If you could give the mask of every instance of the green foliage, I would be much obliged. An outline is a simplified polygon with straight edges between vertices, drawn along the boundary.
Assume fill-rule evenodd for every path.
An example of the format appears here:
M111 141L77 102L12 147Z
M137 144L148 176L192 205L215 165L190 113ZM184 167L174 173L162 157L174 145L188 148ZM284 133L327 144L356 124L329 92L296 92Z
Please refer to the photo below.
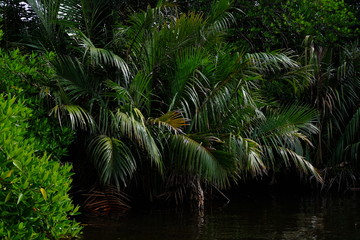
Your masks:
M28 54L22 54L18 49L8 52L0 48L0 92L13 95L26 104L29 108L33 109L33 114L27 118L30 123L28 137L33 137L37 138L44 143L45 149L42 149L52 154L59 159L66 154L66 147L70 144L73 139L73 133L70 128L59 128L57 122L48 118L47 113L45 100L51 98L49 87L51 86L51 80L54 76L54 72L48 64L48 60L55 57L54 53L49 53L43 56L34 53Z
M308 63L310 63L313 69L313 76L314 80L303 98L310 103L315 103L320 115L319 123L320 135L313 140L318 147L314 157L318 165L333 166L337 166L343 162L351 163L351 168L357 171L359 168L357 157L357 147L359 140L357 132L359 124L358 120L360 96L359 94L360 84L360 74L359 69L360 49L357 42L350 45L338 49L317 47L310 39L306 42L305 55Z
M310 144L307 136L315 132L313 124L315 112L297 105L287 107L262 99L282 95L286 99L294 93L299 94L311 81L308 69L299 64L291 51L248 53L247 49L234 48L225 42L226 33L235 21L234 14L230 14L231 0L214 1L204 12L183 11L170 1L159 1L156 7L135 13L122 25L110 21L114 15L108 16L110 0L94 1L66 1L30 0L36 26L31 34L42 33L44 39L33 42L32 47L42 45L41 49L54 49L59 54L56 58L49 56L54 72L48 71L46 63L39 68L32 64L23 64L37 56L27 56L23 59L16 51L12 53L15 67L4 67L12 73L23 73L19 78L3 88L38 104L38 96L41 92L49 101L52 115L56 117L62 126L68 126L76 130L84 146L77 151L87 154L80 164L87 167L89 159L99 174L95 181L115 185L120 189L137 191L140 181L150 193L150 198L172 188L171 183L175 184L177 179L182 179L188 187L201 188L201 184L209 186L226 187L243 177L264 175L270 168L277 170L294 166L301 171L314 175L321 180L316 170L303 156L304 146ZM155 177L162 185L154 187L146 185ZM60 48L63 39L72 43L68 47ZM33 62L41 66L42 58ZM36 116L45 116L35 111ZM192 1L185 1L183 6ZM36 73L44 73L37 77Z
M50 239L71 238L79 235L81 228L75 221L69 219L69 215L75 215L77 211L68 195L71 182L71 165L62 165L57 161L67 153L66 147L73 141L73 133L70 128L60 128L56 122L48 118L44 99L51 98L49 94L49 87L54 74L53 70L49 67L47 60L54 58L53 52L43 56L34 53L25 55L18 50L7 52L0 48L0 129L1 134L0 145L0 183L1 187L0 206L2 214L0 225L0 234L2 239Z
M299 92L311 82L307 69L297 62L291 51L249 54L245 50L237 52L224 41L225 33L234 21L233 15L229 13L230 1L222 0L213 2L207 13L191 12L182 13L172 4L160 2L157 7L133 14L129 19L127 27L113 30L118 38L103 45L95 44L93 38L79 30L70 30L78 51L77 55L57 57L52 63L57 76L56 81L49 94L54 97L52 112L62 123L80 130L78 134L85 146L80 151L88 156L82 164L87 165L90 158L98 173L98 179L103 184L112 184L126 191L129 184L135 192L140 182L152 198L172 188L172 180L183 179L185 185L201 187L202 182L211 186L226 187L243 177L264 175L270 168L282 169L295 166L300 171L314 175L321 180L315 168L302 156L304 145L309 144L308 135L314 132L313 120L316 114L306 108L296 111L297 105L278 112L276 104L265 107L268 103L261 99L263 82L277 82L284 83L288 93ZM161 186L148 186L154 178L159 179Z
M0 99L0 134L0 209L1 214L0 227L0 237L3 239L50 239L71 238L79 235L81 228L74 220L70 220L68 215L75 215L78 210L73 204L67 193L70 189L71 179L71 166L66 164L61 166L59 162L51 160L51 156L44 154L37 154L38 151L42 152L48 148L45 143L39 141L33 137L28 137L29 124L28 119L33 113L30 109L26 107L20 102L16 103L16 99L11 97L5 97L1 94Z
M0 78L7 81L2 81L0 86L2 91L12 93L18 95L22 98L37 95L41 89L39 88L40 84L44 85L45 82L49 80L49 78L54 72L49 68L45 59L38 56L34 53L27 55L22 54L19 49L14 50L8 53L4 49L0 49L0 60L1 72ZM54 55L50 53L46 57L50 59L54 57ZM45 91L47 89L42 89Z
M333 44L342 43L342 40L355 37L359 34L358 21L354 14L344 1L325 0L317 1L304 0L297 3L294 1L287 1L284 7L291 10L284 20L298 32L303 36L308 35L314 36L315 40L318 44L329 46Z
M224 43L223 33L228 29L234 17L227 12L230 6L228 1L216 1L209 10L211 14L191 13L177 15L173 13L174 17L165 14L161 8L151 9L135 15L131 18L131 25L127 33L131 43L131 58L136 60L136 69L149 73L150 85L154 86L149 97L157 96L151 99L151 110L139 109L156 115L159 110L165 113L171 109L181 113L188 124L181 127L181 131L175 130L177 135L172 135L164 130L155 136L167 136L159 139L162 143L165 173L171 172L170 177L193 175L200 179L222 187L226 187L230 180L237 180L239 175L246 176L249 171L255 176L264 174L268 168L295 165L299 170L313 174L320 180L321 178L309 162L302 157L302 145L309 142L306 136L317 131L302 133L301 124L310 129L315 128L312 122L316 113L307 109L301 108L307 117L303 118L295 111L281 111L276 113L281 116L276 119L270 116L264 118L264 114L271 109L261 109L261 101L258 97L261 92L262 82L278 81L287 83L288 93L299 92L311 82L309 72L296 61L290 52L279 52L248 54L234 51ZM269 134L270 141L264 141L252 132L267 121L273 124L274 129ZM289 117L289 122L281 122ZM296 142L296 144L286 144L286 142ZM271 150L278 153L267 154ZM159 105L157 99L162 99ZM167 8L166 13L172 12ZM292 110L299 106L292 106Z
M238 26L234 31L233 36L239 36L241 44L245 44L256 50L286 48L299 49L304 38L308 35L313 36L317 44L324 46L328 46L341 45L353 38L356 38L359 34L359 22L352 8L347 5L344 1L338 0L322 0L318 1L306 0L281 0L271 1L262 0L258 1L237 1L236 5L241 11L236 14ZM238 39L232 40L237 41Z

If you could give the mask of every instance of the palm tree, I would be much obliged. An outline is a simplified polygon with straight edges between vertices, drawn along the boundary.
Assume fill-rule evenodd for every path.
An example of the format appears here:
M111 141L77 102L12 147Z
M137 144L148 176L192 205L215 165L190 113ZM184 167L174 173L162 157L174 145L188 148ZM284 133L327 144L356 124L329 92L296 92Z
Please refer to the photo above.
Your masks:
M314 78L307 92L311 92L304 99L314 104L320 114L318 125L320 132L314 140L317 150L314 155L317 166L324 168L324 175L330 188L336 181L340 189L341 184L347 182L346 187L353 186L355 182L354 170L358 171L357 148L359 141L357 134L359 124L358 120L359 108L359 73L358 69L359 61L359 48L356 42L351 45L339 48L326 48L316 45L312 42L309 36L305 42L305 54L304 58L313 69L314 74Z
M174 188L171 183L178 185L182 194L174 193L183 197L185 190L178 182L191 181L185 185L197 188L196 192L201 193L199 180L220 187L228 186L230 180L237 179L239 172L248 171L256 175L265 173L267 167L277 165L279 156L287 164L294 163L299 170L312 172L320 181L320 177L312 165L301 156L303 151L301 141L310 143L306 135L317 132L313 124L315 112L304 108L296 109L295 105L275 112L281 116L277 117L270 108L264 116L256 95L259 94L257 83L265 72L273 72L293 81L295 87L297 79L310 78L306 70L285 53L280 52L255 54L236 53L222 42L223 31L233 22L233 17L225 11L229 8L229 1L219 1L213 4L208 18L196 13L169 15L171 9L150 9L131 18L132 26L127 31L130 36L130 52L128 59L134 59L137 64L135 68L151 76L149 84L152 88L152 95L156 97L145 112L160 112L175 111L181 113L188 122L177 134L166 138L167 153L164 161L165 169L170 169L169 175L168 188ZM270 127L262 134L253 130L262 125ZM204 199L200 196L196 199Z
M274 103L270 104L262 99L260 87L270 74L289 80L295 88L307 74L299 74L307 71L286 52L256 53L236 52L222 40L226 30L235 19L228 12L230 1L222 0L213 3L208 14L198 13L182 13L172 4L160 1L157 6L131 16L125 26L113 29L111 42L98 36L100 26L95 17L91 20L87 19L89 12L84 12L79 20L73 21L78 25L64 26L68 41L74 42L70 56L59 55L52 63L58 77L50 83L51 91L48 96L55 103L50 112L64 125L67 121L75 129L84 146L79 151L85 152L96 169L99 181L103 184L115 185L119 189L132 193L147 189L150 198L172 198L176 201L193 200L199 208L204 204L204 187L224 188L244 177L266 174L268 169L292 166L321 180L319 174L303 156L303 147L309 143L308 135L317 131L313 123L316 114L307 108L293 105L284 107ZM66 1L57 3L57 14L67 11L66 18L80 15L74 14L86 1L77 6ZM86 160L80 163L85 167L89 164ZM48 7L44 3L39 9Z

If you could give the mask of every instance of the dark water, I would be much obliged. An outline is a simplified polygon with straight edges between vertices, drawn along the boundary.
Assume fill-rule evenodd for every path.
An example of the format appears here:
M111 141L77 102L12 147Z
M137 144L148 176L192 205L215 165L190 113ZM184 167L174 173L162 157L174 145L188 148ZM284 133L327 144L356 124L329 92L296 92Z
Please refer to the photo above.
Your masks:
M112 239L129 240L201 240L205 239L218 240L243 239L252 240L262 240L277 239L288 240L292 239L317 240L360 240L360 197L355 194L347 197L321 197L293 195L289 196L268 196L257 197L243 196L239 199L233 199L227 206L207 208L203 214L195 212L174 210L135 210L122 217L88 218L84 222L88 224L84 229L84 240L108 240Z

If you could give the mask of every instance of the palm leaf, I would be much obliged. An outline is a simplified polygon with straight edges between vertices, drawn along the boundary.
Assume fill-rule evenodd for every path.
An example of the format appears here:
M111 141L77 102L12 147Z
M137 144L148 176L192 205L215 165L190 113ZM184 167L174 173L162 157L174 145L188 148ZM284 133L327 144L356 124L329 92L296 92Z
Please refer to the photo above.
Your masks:
M214 1L211 5L210 13L207 15L209 16L207 19L211 29L216 32L220 32L228 29L231 25L232 24L236 22L235 17L229 12L228 11L232 3L228 0L220 0L218 1Z
M280 147L276 149L279 154L285 162L286 163L291 162L295 165L297 169L307 174L310 174L315 177L315 178L318 182L323 183L323 179L316 168L302 156L297 153L294 151L288 148L286 148Z
M285 69L291 69L295 68L296 69L300 67L299 63L293 59L294 57L292 56L293 52L292 51L289 51L285 52L271 52L267 53L263 52L259 53L250 53L246 55L246 57L260 73L273 73L284 70Z
M88 38L94 40L103 40L100 38L106 38L106 27L105 29L106 22L111 16L110 12L114 10L111 8L112 4L110 0L79 0L80 4L81 13L83 25L85 31Z
M181 113L176 111L171 111L157 118L153 119L149 119L150 124L154 124L159 126L163 126L170 130L174 131L176 133L182 133L181 127L187 126L188 125L188 121L187 119L183 117Z
M307 108L294 105L290 105L283 108L279 111L274 111L269 114L266 119L260 119L255 122L253 127L249 132L249 137L261 145L262 149L263 160L267 166L276 166L284 162L286 167L292 164L297 167L297 169L305 173L311 173L317 180L321 182L321 177L313 166L300 155L304 153L302 142L311 145L308 135L319 132L317 128L313 123L316 116L316 111ZM279 159L283 160L280 163Z
M115 120L115 125L123 135L134 141L142 148L146 150L152 160L156 165L162 172L162 164L160 152L157 145L150 132L145 124L145 120L141 113L138 109L134 109L133 112L122 112L119 108L114 116Z
M28 19L37 19L36 23L37 23L36 29L34 30L35 34L28 36L29 46L42 50L61 52L65 51L64 50L65 42L67 40L65 32L66 27L74 27L79 23L73 18L71 11L76 8L76 1L72 0L60 1L62 0L26 0L27 6L31 6L31 10L35 13L35 16L32 16ZM32 13L31 11L28 12Z
M89 54L90 59L93 64L96 65L109 65L115 67L120 71L123 73L124 78L128 81L130 77L130 72L129 68L127 64L121 57L109 50L103 48L99 48L94 45L91 40L87 37L79 30L74 30L75 35L74 35L78 40L83 48L85 49L84 54L85 55Z
M232 165L232 161L228 154L224 152L212 150L203 146L203 144L196 141L184 135L172 135L169 142L170 146L170 158L173 166L180 170L196 175L200 177L216 184L223 187L227 185L232 168L228 165Z
M245 173L250 172L254 176L260 176L266 173L266 167L262 160L262 155L263 155L261 146L253 140L239 136L236 136L230 133L228 144L228 149L231 154L236 158L238 166L238 170L240 173L245 172Z
M149 115L150 113L151 91L151 86L152 80L151 75L143 73L142 71L138 71L135 76L132 80L129 86L129 93L131 96L133 100L133 105L137 108L146 111Z
M203 49L195 48L186 48L178 52L176 56L176 66L173 80L170 82L171 92L171 96L177 95L178 98L181 97L183 91L186 85L191 79L194 75L197 69L208 61L206 58L205 52ZM177 102L173 100L175 103Z
M42 0L44 1L36 0L28 0L27 2L40 20L42 28L44 29L44 34L45 32L47 37L54 36L55 36L55 30L60 7L60 1L58 0Z
M99 135L92 139L88 147L88 151L90 152L91 158L95 165L99 173L101 182L104 184L115 184L116 186L120 186L120 182L126 186L127 181L134 173L136 169L136 162L134 158L130 149L123 142L118 139L114 138L104 135Z
M78 59L65 56L63 57L59 56L52 62L52 66L55 68L58 78L56 80L59 86L60 87L71 97L71 101L75 101L83 97L90 97L94 99L98 96L99 86L98 78L96 79L88 73L84 66Z
M264 138L268 137L272 137L272 133L276 133L285 136L293 134L300 131L303 131L309 134L317 133L318 131L317 127L313 124L316 118L317 114L315 110L300 106L294 105L288 105L278 110L274 110L269 113L265 121L261 120L262 121L256 123L258 127L252 134L251 136Z
M108 87L114 92L110 92L106 93L106 96L111 97L113 97L119 104L120 105L127 103L132 103L132 99L128 90L122 87L118 84L110 80L107 80L105 83L107 87Z
M75 129L79 128L84 130L88 130L92 133L95 129L95 122L91 115L85 110L79 106L77 105L70 105L60 104L62 105L57 105L51 109L51 110L49 114L50 115L54 114L58 119L61 126L62 122L62 119L64 115L68 115L71 125L72 128Z
M358 150L360 139L359 140L360 122L360 108L358 108L356 112L354 114L352 118L346 126L341 136L337 142L336 149L336 153L333 155L337 158L344 159L344 160L351 159L357 159L358 157ZM333 159L333 164L339 161L339 159Z

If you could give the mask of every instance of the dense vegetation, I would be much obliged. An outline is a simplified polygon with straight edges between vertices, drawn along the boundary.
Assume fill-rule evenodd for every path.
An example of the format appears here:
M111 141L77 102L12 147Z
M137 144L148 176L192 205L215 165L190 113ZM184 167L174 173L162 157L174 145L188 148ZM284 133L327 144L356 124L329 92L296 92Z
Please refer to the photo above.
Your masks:
M81 228L75 221L68 218L72 215L76 215L79 207L74 207L68 193L71 187L71 168L69 164L62 165L53 159L59 159L66 151L65 147L71 142L72 136L70 129L56 130L55 125L50 122L38 107L40 103L38 98L31 96L35 89L32 85L33 80L44 80L44 77L52 72L44 60L36 55L19 55L18 51L12 51L7 54L0 50L0 70L2 94L0 96L0 185L1 189L0 196L0 209L1 213L0 228L0 239L52 239L69 238L79 235Z
M354 3L335 0L255 1L191 1L153 1L133 2L109 0L33 0L24 1L0 0L3 35L0 56L2 101L12 109L32 109L33 115L23 115L21 121L28 123L21 128L21 140L13 139L4 144L15 146L15 141L26 141L30 155L19 160L22 165L14 164L13 171L21 170L25 163L39 165L36 160L50 167L32 171L44 171L53 176L31 190L13 190L13 203L4 202L3 206L20 205L22 198L31 193L42 200L35 203L46 205L48 199L57 197L47 187L57 182L54 188L68 202L51 211L64 221L63 232L49 229L32 229L28 232L54 238L76 235L80 229L75 223L73 232L65 230L72 225L63 214L76 213L66 195L70 185L68 164L61 166L55 161L72 162L75 171L73 190L81 198L84 209L108 211L127 209L131 201L166 201L178 204L189 204L202 208L206 197L216 194L248 179L263 179L274 182L278 173L298 171L307 183L317 183L326 188L353 188L358 183L359 107L359 61L360 53L357 41L359 33L358 6ZM2 181L9 177L20 180L24 177L13 173L11 169L1 167ZM55 180L54 170L61 175ZM46 154L51 154L54 158L49 161ZM9 221L2 224L15 225Z
M39 154L38 151L44 150L47 146L39 141L35 138L26 137L28 128L27 120L31 114L31 110L23 105L21 102L16 103L16 99L0 95L0 112L1 116L0 123L1 139L0 137L1 153L0 160L1 158L0 185L2 190L0 194L1 202L0 208L1 212L0 229L0 237L3 239L57 239L70 237L78 235L81 228L79 224L68 218L68 215L74 215L77 211L67 193L70 189L71 181L71 166L67 165L61 167L59 162L49 160L51 156L44 154Z

